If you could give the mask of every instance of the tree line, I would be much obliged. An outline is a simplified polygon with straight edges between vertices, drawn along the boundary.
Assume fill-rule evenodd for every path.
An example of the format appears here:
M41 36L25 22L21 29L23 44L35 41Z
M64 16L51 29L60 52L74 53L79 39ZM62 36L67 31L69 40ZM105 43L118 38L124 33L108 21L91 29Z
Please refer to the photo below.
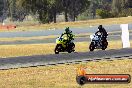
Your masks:
M77 17L85 13L86 14L91 15L91 16L93 19L96 18L96 15L100 16L102 18L115 17L132 15L132 0L0 0L0 16L2 19L3 20L7 18L8 17L10 17L12 21L23 21L27 15L32 15L37 18L37 20L41 23L48 23L52 22L56 23L56 21L57 15L62 14L63 14L65 18L65 22L68 22L70 17L71 21L76 21Z

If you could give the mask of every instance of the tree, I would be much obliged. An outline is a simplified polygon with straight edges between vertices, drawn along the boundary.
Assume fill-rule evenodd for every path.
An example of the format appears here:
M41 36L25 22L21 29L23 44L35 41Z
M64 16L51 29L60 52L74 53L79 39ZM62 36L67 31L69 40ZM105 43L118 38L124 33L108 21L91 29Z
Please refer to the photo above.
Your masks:
M62 0L62 3L64 12L65 18L65 22L68 22L68 12L71 1L72 0Z
M128 13L127 11L129 9L129 10L130 12L131 10L129 8L131 7L132 3L132 1L130 0L113 0L112 3L112 11L115 15L116 16L127 16L127 12Z
M80 14L86 10L89 6L90 2L89 4L89 0L62 0L62 3L65 16L65 20L67 23L68 19L68 15L72 20L72 21L76 21L75 20L79 14Z
M25 17L28 13L27 9L22 6L21 3L22 2L25 0L7 0L6 4L7 2L7 9L8 7L7 12L9 18L10 16L11 20L12 21L23 21Z
M57 13L63 12L62 11L61 7L62 9L62 2L61 4L62 0L48 0L49 2L48 1L49 5L48 5L50 17L50 21L54 21L55 24L56 22L56 17Z
M100 6L102 2L102 0L90 0L90 1L89 14L91 14L91 17L94 19L96 16L96 9L100 8L101 7L103 6Z
M112 3L112 8L113 12L119 13L122 9L127 8L129 4L131 1L132 0L113 0Z
M20 0L21 4L20 2L21 7L22 7L28 10L29 13L34 15L38 14L38 20L42 23L48 23L49 21L48 16L49 18L48 9L48 0Z
M132 8L132 0L128 0L128 4L127 4L129 8Z
M9 16L10 16L12 21L16 21L16 0L8 0L8 6L9 10L8 8L9 12Z
M4 5L4 0L0 0L0 19L1 17L0 21L2 22L3 21L3 17Z
M80 14L87 10L89 6L90 2L87 0L71 0L71 3L69 7L69 14L71 17L72 21L76 21L75 20L79 14Z

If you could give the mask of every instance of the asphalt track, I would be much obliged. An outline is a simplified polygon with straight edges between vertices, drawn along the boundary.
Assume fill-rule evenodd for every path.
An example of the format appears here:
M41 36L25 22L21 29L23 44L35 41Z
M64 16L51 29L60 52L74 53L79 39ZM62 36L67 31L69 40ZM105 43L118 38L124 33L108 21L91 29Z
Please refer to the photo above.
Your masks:
M0 32L0 38L7 38L22 37L35 37L40 36L55 35L59 35L65 30L60 29L56 29L58 30L49 30L33 31L29 31L13 32ZM38 44L49 43L55 43L56 38L47 38L43 39L35 39L27 40L19 41L21 40L15 41L0 41L0 45L7 45L22 44L36 44L40 43ZM104 26L108 32L109 34L109 32L113 32L113 34L110 34L108 38L108 41L115 40L121 40L121 32L120 33L116 33L116 31L121 31L121 30L120 25L106 25ZM97 26L92 26L94 27L89 27L75 28L71 28L71 29L76 36L76 34L85 33L92 33L92 34L96 32L97 30ZM89 42L90 40L89 35L81 37L79 37L75 38L75 41L73 42ZM132 24L129 24L129 30L132 30ZM132 31L130 34L130 41L132 38Z
M13 32L0 32L0 38L6 38L11 37L9 38L20 37L29 37L42 36L55 35L59 35L65 31L61 29L57 29L55 30L48 30L34 31L27 31ZM70 30L72 30L74 34L87 33L95 33L96 32L98 27L96 26L92 26L94 27L86 27L74 28L70 28ZM104 25L104 27L107 31L108 33L111 32L117 31L121 31L120 25L111 25L107 26L109 25ZM129 30L132 30L132 24L129 24Z
M77 52L69 54L66 53L57 55L44 55L28 56L16 57L4 58L0 58L0 69L2 70L15 68L26 67L31 67L42 66L49 65L64 64L75 63L91 61L106 60L112 61L113 59L117 59L126 57L131 59L132 57L132 49L121 49L119 50L114 50L100 51L88 52L80 53L82 52ZM48 30L40 31L22 32L0 32L0 37L5 38L12 37L32 37L39 36L56 35L60 34L65 30L61 30L57 29L59 30ZM96 26L95 27L83 28L73 28L72 31L77 34L82 33L93 33L98 30ZM105 26L108 32L120 31L121 30L119 25L112 25L108 26ZM112 39L112 36L113 36L114 41L118 36L118 40L120 38L120 34L117 34L116 37L113 35L111 35L110 39ZM129 24L129 28L131 31L132 27L132 24ZM51 39L53 43L53 41L55 39ZM84 39L83 41L87 39L82 38ZM81 39L77 40L80 41L81 41ZM37 43L39 43L38 40ZM34 42L29 42L32 43ZM42 41L41 39L40 41ZM6 42L5 44L7 44ZM22 44L21 42L20 44ZM27 44L29 44L28 42ZM86 30L87 29L89 30Z
M115 59L126 58L132 59L132 49L128 48L127 49L113 50L101 51L103 50L91 52L83 52L85 53L80 52L76 53L78 52L72 53L70 54L66 53L55 55L56 54L50 55L42 55L28 56L16 57L4 58L0 58L0 69L3 70L9 69L22 68L30 67L45 66L49 65L66 64L70 64L72 63L77 64L81 62L97 61L102 60L106 60L111 61Z
M51 43L55 43L56 38L46 38L44 39L35 39L27 40L23 40L9 41L0 41L0 45L12 45L25 44L42 44ZM75 37L74 43L75 42L90 42L91 40L89 36L85 36L87 37ZM121 40L121 36L119 35L109 35L108 40L108 41L115 40ZM130 38L132 39L132 35Z
M56 38L45 38L41 39L37 39L23 40L9 41L0 41L0 45L12 45L25 44L40 44L51 43L55 43ZM86 36L75 37L74 43L75 42L90 42L91 40L89 36L91 35L84 35ZM109 34L108 38L106 39L109 41L114 41L118 40L121 41L121 33L117 33L119 34ZM132 33L130 33L130 35L129 39L132 40Z

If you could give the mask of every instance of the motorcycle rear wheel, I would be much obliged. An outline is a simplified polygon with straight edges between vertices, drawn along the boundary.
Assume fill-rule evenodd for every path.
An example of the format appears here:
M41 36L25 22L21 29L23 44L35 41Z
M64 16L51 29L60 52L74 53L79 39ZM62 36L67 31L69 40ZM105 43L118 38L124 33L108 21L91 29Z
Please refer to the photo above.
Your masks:
M92 41L89 47L90 51L94 51L95 47L94 48L94 43Z
M70 53L75 51L74 48L75 48L75 44L74 43L70 43L72 44L69 44L67 52Z

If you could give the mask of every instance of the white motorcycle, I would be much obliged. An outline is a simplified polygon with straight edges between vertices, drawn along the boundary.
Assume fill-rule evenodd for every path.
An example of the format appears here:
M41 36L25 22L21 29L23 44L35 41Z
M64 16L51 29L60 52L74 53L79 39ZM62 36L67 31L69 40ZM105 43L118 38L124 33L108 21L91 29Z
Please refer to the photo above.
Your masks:
M93 34L95 35L90 35L91 41L90 46L89 47L90 51L94 51L94 49L100 49L105 50L107 48L108 44L107 40L102 40L102 35L100 34L95 34L97 35Z

